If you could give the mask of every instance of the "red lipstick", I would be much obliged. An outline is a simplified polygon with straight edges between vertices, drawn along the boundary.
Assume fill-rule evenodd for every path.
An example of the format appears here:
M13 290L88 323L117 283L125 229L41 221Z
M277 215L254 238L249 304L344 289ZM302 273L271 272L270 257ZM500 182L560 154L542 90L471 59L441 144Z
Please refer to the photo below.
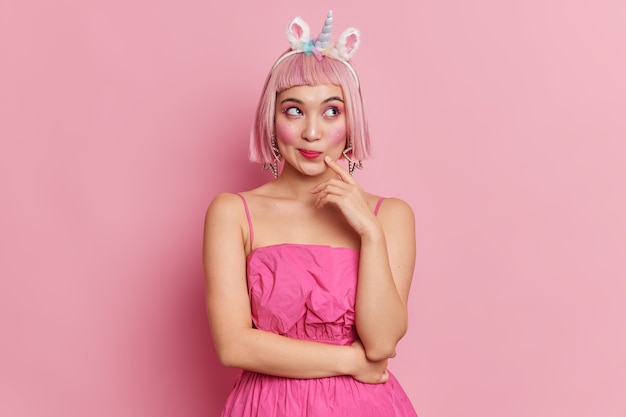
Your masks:
M313 160L314 159L315 159L321 155L321 152L313 151L309 150L299 149L299 151L305 158Z

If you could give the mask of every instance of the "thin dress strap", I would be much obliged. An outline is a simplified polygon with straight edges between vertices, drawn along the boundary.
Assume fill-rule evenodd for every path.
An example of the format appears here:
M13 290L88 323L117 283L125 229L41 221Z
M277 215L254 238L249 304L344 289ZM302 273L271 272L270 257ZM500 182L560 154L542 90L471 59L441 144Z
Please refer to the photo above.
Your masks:
M377 216L381 205L384 199L385 199L384 197L380 197L378 201L377 202L374 212L375 216Z
M243 203L248 223L249 229L249 240L250 250L252 250L253 244L254 234L249 209L247 203L245 199L242 194L236 193L234 193L240 197Z

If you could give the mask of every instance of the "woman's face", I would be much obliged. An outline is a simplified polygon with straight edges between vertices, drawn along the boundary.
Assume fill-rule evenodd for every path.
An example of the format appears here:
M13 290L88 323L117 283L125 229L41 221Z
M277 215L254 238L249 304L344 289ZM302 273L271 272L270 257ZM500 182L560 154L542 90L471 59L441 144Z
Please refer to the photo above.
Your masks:
M313 176L323 174L327 168L323 158L328 155L335 160L339 159L346 145L346 117L342 89L336 85L317 85L315 86L296 86L283 91L277 95L275 120L276 138L277 145L285 161L285 169L293 168L302 173Z

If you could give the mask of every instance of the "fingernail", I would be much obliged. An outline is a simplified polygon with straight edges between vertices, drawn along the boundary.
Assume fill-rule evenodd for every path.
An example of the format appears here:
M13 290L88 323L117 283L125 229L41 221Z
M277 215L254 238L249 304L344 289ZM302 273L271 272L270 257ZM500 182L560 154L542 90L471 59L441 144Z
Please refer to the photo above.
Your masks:
M331 157L327 155L326 154L325 159L326 161L330 162L331 161Z

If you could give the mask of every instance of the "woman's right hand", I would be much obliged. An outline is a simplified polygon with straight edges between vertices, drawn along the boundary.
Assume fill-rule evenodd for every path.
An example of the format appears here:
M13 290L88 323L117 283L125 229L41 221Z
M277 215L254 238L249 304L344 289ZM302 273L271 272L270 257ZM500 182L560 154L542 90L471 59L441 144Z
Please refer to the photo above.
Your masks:
M380 361L372 361L367 358L363 344L358 339L350 345L354 349L356 360L356 364L355 369L351 376L356 380L363 383L374 384L384 383L388 381L389 375L387 370L388 358Z

